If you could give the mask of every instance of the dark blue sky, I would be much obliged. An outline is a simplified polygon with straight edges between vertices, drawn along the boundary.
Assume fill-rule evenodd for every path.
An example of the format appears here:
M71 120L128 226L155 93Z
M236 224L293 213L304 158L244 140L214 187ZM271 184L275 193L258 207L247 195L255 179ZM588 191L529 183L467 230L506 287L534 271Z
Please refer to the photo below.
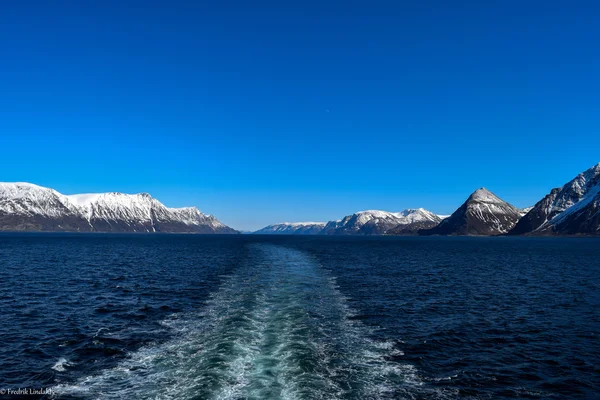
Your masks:
M69 193L102 191L149 192L169 206L195 205L236 228L252 229L280 221L329 220L363 209L398 211L410 207L424 207L439 213L450 213L474 190L482 185L519 207L533 204L554 186L559 186L600 159L600 9L596 2L511 1L267 2L151 2L145 1L1 2L0 7L0 116L2 181L28 181Z

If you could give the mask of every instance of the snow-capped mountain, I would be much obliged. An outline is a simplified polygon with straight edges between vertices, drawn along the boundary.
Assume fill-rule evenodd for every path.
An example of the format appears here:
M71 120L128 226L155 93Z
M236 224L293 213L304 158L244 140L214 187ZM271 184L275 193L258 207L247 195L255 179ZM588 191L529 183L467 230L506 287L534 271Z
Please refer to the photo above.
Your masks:
M554 189L534 206L518 223L510 233L515 234L600 234L600 162L598 164L581 173L562 187Z
M444 219L449 216L437 215L420 207L419 209L409 209L405 210L400 213L403 216L400 220L398 225L386 231L386 234L403 235L410 235L417 234L422 230L430 229L436 226Z
M186 208L168 208L146 193L137 194L109 193L64 195L54 190L27 183L0 183L0 230L9 231L69 231L92 232L169 232L192 233L236 233L236 231L224 225L212 216L203 214L194 207Z
M318 234L322 231L326 224L325 222L297 222L293 223L287 222L282 223L270 225L253 233L260 234L282 234L305 235Z
M502 200L491 192L484 188L480 188L470 195L466 202L460 207L449 217L445 219L436 227L426 231L425 234L440 235L496 235L503 234L512 229L521 217L520 210Z
M362 211L349 215L338 221L329 221L321 233L326 234L349 235L356 234L360 235L377 234L384 234L393 229L397 229L397 231L391 232L396 234L403 233L407 233L412 229L413 231L437 225L442 219L435 214L422 208L417 209L408 209L401 212L391 212L375 210Z
M90 227L86 220L82 218L81 210L75 205L71 203L67 197L51 189L27 183L0 183L0 230L9 231L89 231Z

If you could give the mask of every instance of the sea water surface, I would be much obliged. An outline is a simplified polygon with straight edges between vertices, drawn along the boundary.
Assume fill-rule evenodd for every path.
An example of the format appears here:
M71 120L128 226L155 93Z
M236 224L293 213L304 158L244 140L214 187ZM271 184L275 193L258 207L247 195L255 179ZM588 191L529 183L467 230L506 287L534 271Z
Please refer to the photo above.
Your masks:
M47 394L26 396L61 399L511 399L515 398L600 399L600 240L580 238L470 238L267 236L1 234L0 243L0 398L16 397L6 391L22 388L45 389Z

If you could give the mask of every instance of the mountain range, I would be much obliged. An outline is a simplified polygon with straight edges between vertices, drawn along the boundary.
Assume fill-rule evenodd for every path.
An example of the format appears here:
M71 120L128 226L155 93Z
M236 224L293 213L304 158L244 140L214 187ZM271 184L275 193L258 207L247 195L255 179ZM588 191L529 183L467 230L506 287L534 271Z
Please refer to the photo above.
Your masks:
M547 195L532 207L519 209L503 200L485 188L475 190L458 209L449 216L440 216L422 208L405 210L401 212L391 212L375 210L362 211L346 216L340 220L323 223L284 223L271 225L254 233L349 235L415 235L478 235L483 236L506 235L600 235L600 163L579 174L562 187L552 189Z
M293 223L289 222L280 223L267 226L253 233L260 234L318 234L322 231L326 224L325 222L297 222Z
M115 192L108 193L64 195L52 189L28 183L0 183L0 231L52 231L75 232L153 232L176 233L204 233L217 234L238 232L222 223L212 216L204 214L194 207L176 208L168 208L147 193L133 194L126 194Z
M422 208L418 209L409 209L399 212L391 212L372 210L358 212L345 217L341 220L328 222L321 233L323 234L344 235L351 235L355 234L362 235L385 234L392 229L404 229L407 233L428 227L436 226L443 218L433 213Z
M384 235L600 235L600 163L577 175L564 185L553 189L533 206L526 209L518 209L483 187L474 191L458 209L449 216L438 215L422 208L393 212L374 210L360 211L337 220L326 222L287 222L270 225L253 233L259 234ZM0 183L0 231L122 232L144 232L230 234L240 233L194 207L168 208L147 193L129 194L115 192L91 194L63 195L55 190L28 183Z

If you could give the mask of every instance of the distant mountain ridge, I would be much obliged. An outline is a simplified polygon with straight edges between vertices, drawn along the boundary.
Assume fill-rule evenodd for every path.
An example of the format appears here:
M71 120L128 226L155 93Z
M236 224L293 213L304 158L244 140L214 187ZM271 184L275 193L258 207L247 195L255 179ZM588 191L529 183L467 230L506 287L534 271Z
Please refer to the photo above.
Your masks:
M214 217L201 213L196 207L178 208L168 208L147 193L133 194L126 194L115 192L91 194L64 195L54 190L29 183L18 182L16 183L0 183L0 231L53 231L76 232L155 232L178 233L239 233L233 229L223 224Z
M300 235L317 234L322 231L326 224L325 222L298 222L294 223L286 222L270 225L253 233L260 234L279 234Z
M397 234L414 234L419 230L437 225L443 218L423 208L409 209L399 212L391 212L376 210L361 211L347 216L340 220L326 222L308 222L292 223L288 222L270 225L255 232L259 234L297 234L348 235L362 235L385 234L391 229L398 229Z
M352 235L356 234L361 235L384 234L393 229L403 229L407 232L411 230L420 229L424 226L437 225L442 219L435 214L422 208L417 209L409 209L399 212L391 212L376 210L370 210L358 212L351 215L346 216L341 220L328 222L323 230L322 234L339 235Z

